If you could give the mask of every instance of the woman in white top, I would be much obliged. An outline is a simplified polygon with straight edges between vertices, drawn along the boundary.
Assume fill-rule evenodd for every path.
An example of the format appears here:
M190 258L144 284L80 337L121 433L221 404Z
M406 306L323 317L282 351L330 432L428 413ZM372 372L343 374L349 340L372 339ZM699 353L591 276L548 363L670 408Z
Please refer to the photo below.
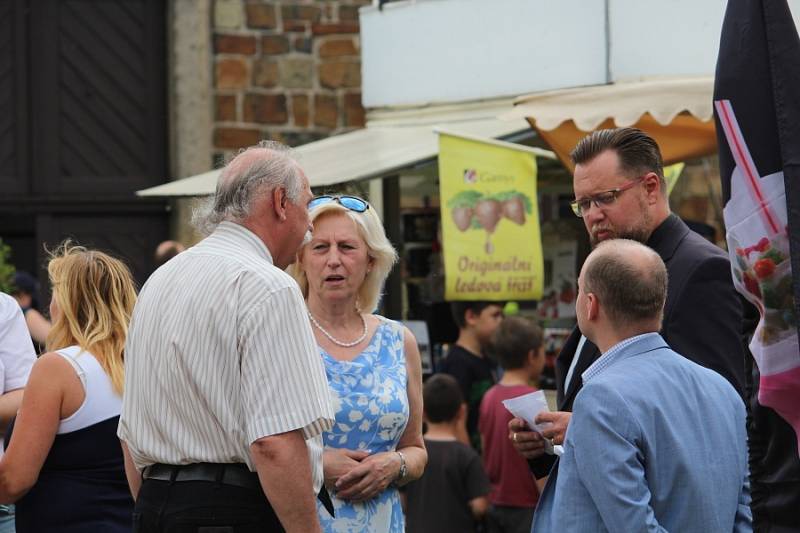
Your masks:
M0 503L17 502L17 532L121 532L131 530L133 501L127 489L121 445L115 434L120 411L123 379L123 351L136 293L130 272L122 262L103 253L64 243L51 258L48 268L52 288L51 315L54 323L47 340L47 351L33 366L16 421L12 425L5 454L0 462Z

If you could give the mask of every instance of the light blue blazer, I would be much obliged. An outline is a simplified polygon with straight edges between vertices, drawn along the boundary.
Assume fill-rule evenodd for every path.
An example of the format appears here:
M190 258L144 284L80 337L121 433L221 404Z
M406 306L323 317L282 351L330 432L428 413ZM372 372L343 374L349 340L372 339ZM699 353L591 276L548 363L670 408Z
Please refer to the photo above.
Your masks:
M564 445L564 453L552 471L538 505L533 524L534 533L559 532L650 532L707 533L752 531L744 403L731 385L721 376L688 360L671 350L660 335L653 333L637 337L625 345L612 348L583 373L584 386L576 398Z

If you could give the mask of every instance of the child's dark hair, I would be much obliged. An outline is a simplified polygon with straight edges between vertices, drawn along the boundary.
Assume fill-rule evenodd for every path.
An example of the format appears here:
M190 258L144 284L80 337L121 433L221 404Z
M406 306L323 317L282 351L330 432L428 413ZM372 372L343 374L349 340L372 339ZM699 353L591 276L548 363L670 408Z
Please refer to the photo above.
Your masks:
M494 333L492 339L492 352L504 369L511 370L522 368L528 355L531 350L537 351L542 344L543 336L541 328L530 320L520 317L512 316L504 319Z
M450 303L452 316L455 323L460 329L466 327L466 322L465 315L467 310L471 310L476 315L480 314L483 310L491 305L498 305L502 307L505 303L494 301L456 301Z
M423 409L428 421L432 423L448 422L455 419L463 402L463 398L460 387L455 378L448 374L438 373L430 377L425 383L423 387Z

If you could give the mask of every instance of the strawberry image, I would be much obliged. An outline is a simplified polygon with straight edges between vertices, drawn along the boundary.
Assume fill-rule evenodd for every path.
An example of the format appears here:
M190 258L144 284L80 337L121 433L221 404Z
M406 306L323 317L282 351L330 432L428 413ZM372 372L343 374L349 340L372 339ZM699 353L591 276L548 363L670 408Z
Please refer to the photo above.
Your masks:
M459 231L463 232L474 227L474 216L476 204L480 201L483 196L480 192L473 190L464 190L453 196L446 204L451 211L452 219Z
M452 208L451 214L454 222L459 231L464 232L470 227L473 215L473 210L471 207L463 206Z
M501 217L502 209L502 204L497 200L490 198L485 198L477 202L475 209L475 215L479 224L490 234L494 232Z
M513 222L519 225L523 225L525 222L525 206L522 199L518 194L502 202L502 211L504 216Z
M767 258L761 259L755 262L753 269L758 279L763 279L770 276L775 270L776 265L772 259Z

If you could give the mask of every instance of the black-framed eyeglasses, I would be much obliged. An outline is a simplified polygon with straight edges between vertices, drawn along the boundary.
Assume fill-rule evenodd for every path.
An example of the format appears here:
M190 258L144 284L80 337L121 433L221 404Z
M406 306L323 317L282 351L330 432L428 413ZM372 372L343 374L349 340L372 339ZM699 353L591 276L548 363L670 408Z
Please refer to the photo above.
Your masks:
M331 196L333 195L324 195L313 198L308 204L308 209L310 210L333 201L338 203L347 209L355 212L362 213L368 210L369 206L368 202L361 198L355 196L343 195Z
M606 191L584 198L571 201L570 206L577 217L582 218L590 208L593 203L598 209L612 205L624 191L632 188L643 181L646 176L646 174L630 181L618 188Z

